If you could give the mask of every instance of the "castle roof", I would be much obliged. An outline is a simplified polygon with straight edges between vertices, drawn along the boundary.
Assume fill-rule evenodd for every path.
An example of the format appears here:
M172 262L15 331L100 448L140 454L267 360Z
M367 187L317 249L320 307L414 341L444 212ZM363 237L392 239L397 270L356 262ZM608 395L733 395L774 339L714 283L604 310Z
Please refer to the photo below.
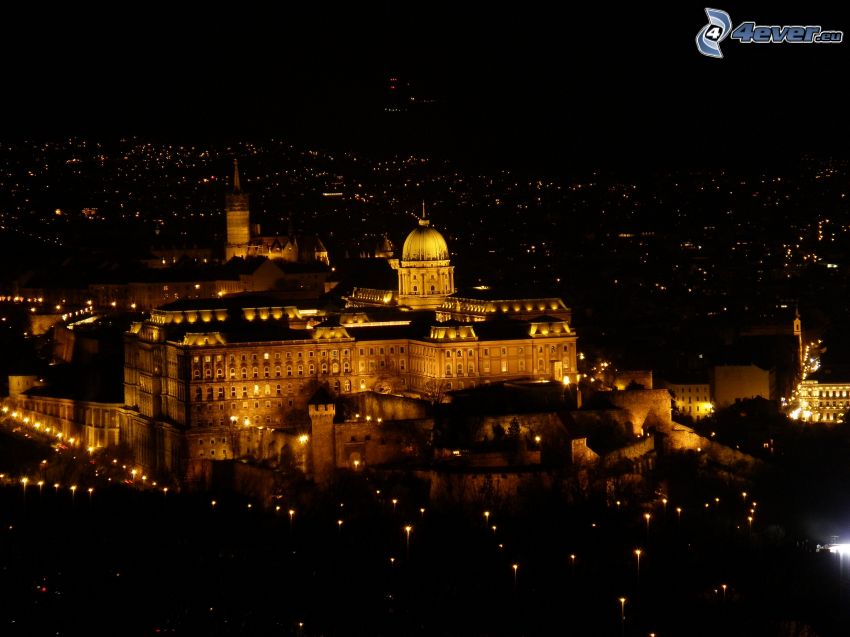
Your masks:
M431 227L429 219L421 218L417 228L410 232L403 245L402 254L402 261L440 261L449 259L449 252L447 244L440 232Z

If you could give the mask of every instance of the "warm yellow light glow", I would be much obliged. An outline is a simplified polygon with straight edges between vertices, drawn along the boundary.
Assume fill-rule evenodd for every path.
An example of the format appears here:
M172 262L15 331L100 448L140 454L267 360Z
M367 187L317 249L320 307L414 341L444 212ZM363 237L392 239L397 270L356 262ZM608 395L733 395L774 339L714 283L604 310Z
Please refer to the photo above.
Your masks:
M301 444L304 445L308 443L309 439L309 435L305 434L301 434L298 439Z

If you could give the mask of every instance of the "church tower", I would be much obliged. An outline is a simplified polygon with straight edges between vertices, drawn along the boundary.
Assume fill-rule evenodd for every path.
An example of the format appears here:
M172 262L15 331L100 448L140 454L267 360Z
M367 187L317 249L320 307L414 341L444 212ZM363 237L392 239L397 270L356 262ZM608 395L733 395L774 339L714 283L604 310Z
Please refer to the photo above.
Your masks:
M251 236L250 227L249 196L242 192L238 164L238 160L234 160L233 190L226 195L225 203L227 234L227 241L225 251L225 259L229 260L234 257L247 257Z
M400 305L408 306L415 309L437 309L447 297L455 292L454 279L454 268L450 263L448 247L442 235L430 225L423 201L422 214L417 227L409 234L404 243L398 269L399 287L398 301Z

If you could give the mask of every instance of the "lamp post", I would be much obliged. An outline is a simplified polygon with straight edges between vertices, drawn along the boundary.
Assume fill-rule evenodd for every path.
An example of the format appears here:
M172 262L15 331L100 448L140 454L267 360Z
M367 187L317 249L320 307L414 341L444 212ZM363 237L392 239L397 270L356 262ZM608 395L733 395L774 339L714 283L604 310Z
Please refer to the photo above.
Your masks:
M489 525L490 510L485 510L483 513L485 520L485 530Z
M727 584L723 583L725 584L721 584L721 586L723 593L723 602L725 603L726 600Z
M638 585L640 582L640 560L642 552L643 551L639 548L638 548L634 550L634 553L636 557L637 571L637 575Z
M515 562L512 566L514 582L514 590L515 594L517 592L518 582L518 572L519 564Z
M23 499L25 503L26 500L26 488L29 481L29 477L23 477L21 480L23 495Z
M72 485L70 488L72 495L72 506L75 502L75 493L77 489L77 485Z
M625 635L625 617L624 608L626 601L627 601L625 597L617 598L621 605L621 612L620 616L621 622L621 635Z
M288 510L289 518L289 525L290 535L292 534L293 530L293 522L295 511L294 509L290 509Z
M413 528L412 525L407 524L404 528L406 535L406 557L409 561L410 545L410 535Z

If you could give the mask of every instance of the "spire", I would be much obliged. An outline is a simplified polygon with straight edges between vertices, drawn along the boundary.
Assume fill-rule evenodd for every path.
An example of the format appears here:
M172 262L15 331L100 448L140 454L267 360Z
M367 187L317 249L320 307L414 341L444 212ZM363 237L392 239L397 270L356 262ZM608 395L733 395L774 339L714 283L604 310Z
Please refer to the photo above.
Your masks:
M233 193L241 193L241 184L239 171L238 166L238 160L234 159Z
M427 218L427 214L425 206L425 202L423 198L422 205L422 214L419 220L419 225L425 227L429 226L431 224Z

